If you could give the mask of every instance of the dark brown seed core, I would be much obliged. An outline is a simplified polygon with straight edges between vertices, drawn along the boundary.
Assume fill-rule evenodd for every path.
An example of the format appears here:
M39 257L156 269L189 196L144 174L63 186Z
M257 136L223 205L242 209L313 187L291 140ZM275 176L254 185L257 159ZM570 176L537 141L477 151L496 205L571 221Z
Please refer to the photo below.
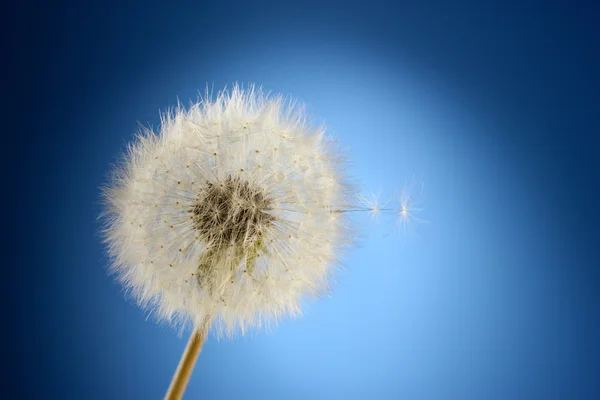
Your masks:
M259 240L265 228L273 222L274 218L270 213L272 202L259 187L237 177L228 176L224 180L206 183L198 197L197 202L191 209L194 226L202 239L219 247L224 246L251 246Z

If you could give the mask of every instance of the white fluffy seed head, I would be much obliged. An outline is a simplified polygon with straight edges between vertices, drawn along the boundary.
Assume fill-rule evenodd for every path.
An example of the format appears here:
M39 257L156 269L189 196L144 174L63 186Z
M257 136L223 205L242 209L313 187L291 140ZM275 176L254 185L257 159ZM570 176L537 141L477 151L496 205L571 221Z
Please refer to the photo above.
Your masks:
M352 243L352 230L345 210L353 209L356 192L343 171L345 159L333 142L324 135L325 129L310 126L302 109L278 96L265 95L260 89L235 86L229 91L220 92L213 101L208 96L188 109L178 108L164 116L158 133L146 128L129 147L123 163L115 169L110 184L105 189L104 237L112 260L111 270L144 308L152 310L159 319L173 323L189 321L199 326L207 315L213 319L218 331L229 334L300 313L300 301L306 296L316 295L328 289L328 280L339 261L340 251Z

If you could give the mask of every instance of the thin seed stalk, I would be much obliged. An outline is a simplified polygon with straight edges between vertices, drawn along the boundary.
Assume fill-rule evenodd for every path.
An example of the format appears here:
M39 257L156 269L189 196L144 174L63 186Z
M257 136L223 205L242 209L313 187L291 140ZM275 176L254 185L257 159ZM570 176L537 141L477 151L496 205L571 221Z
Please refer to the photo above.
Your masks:
M170 386L164 400L177 400L181 399L184 393L201 349L206 338L211 324L211 318L207 316L200 327L194 330L191 335L172 380Z

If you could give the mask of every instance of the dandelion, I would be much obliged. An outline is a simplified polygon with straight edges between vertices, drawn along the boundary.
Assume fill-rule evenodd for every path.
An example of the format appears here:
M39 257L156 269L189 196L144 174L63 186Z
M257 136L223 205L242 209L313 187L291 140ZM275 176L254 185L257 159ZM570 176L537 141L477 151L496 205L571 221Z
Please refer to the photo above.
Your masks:
M346 158L334 141L325 135L325 128L310 125L302 108L280 96L271 96L252 86L246 89L236 85L229 91L221 91L213 101L209 95L187 109L180 106L164 115L158 132L145 127L128 149L122 163L114 169L111 181L104 189L104 238L112 261L110 269L141 306L159 319L175 325L192 324L194 330L166 398L180 398L210 327L227 336L277 322L282 317L299 315L301 299L327 292L330 278L343 253L353 242L354 232L349 216L352 211L367 211L373 214L397 209L380 206L375 196L368 200L358 195L356 187L345 172Z
M142 307L151 311L160 319L176 324L190 321L196 330L186 352L189 365L182 374L188 374L210 326L215 326L220 333L229 335L300 313L300 301L306 296L316 295L326 290L332 270L338 264L341 251L352 243L352 229L346 211L352 209L356 191L344 171L344 156L333 141L325 136L323 127L314 128L309 125L301 108L279 96L270 96L253 87L245 89L235 85L230 92L220 92L214 101L206 98L187 109L179 107L163 116L159 132L144 129L129 147L123 163L115 169L111 182L104 190L105 206L104 236L112 261L111 270ZM173 391L175 398L184 391L181 387Z

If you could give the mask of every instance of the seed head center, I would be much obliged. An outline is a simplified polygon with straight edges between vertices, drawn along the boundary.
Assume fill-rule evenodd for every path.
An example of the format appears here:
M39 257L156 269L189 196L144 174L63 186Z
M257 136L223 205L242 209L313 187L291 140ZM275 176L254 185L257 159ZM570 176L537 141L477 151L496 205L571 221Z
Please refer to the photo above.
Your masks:
M217 246L240 246L247 247L256 243L260 238L267 227L274 221L274 217L269 213L273 201L266 196L261 188L238 177L229 176L223 180L215 182L206 182L198 196L197 201L190 211L194 222L194 227L202 239Z

